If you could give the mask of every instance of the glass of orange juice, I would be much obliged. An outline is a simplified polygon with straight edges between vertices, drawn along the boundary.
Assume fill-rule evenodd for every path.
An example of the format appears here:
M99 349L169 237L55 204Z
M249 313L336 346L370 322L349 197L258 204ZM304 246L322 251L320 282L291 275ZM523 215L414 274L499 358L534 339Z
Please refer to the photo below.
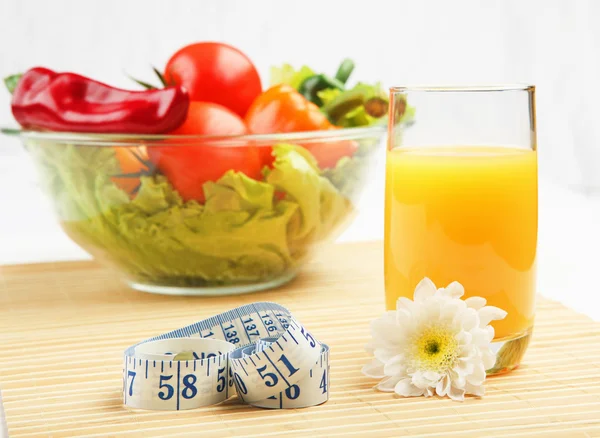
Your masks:
M391 89L389 134L386 167L385 224L385 280L386 308L395 309L398 297L412 298L415 287L422 278L428 277L439 287L444 287L453 281L459 281L465 288L465 297L478 296L486 298L489 305L498 306L509 313L504 320L492 322L495 331L494 346L498 355L496 364L487 374L496 374L509 371L518 366L529 342L534 322L536 283L536 264L538 204L535 104L535 87L526 85L479 87L396 87ZM407 102L416 109L414 125L408 128L400 120Z

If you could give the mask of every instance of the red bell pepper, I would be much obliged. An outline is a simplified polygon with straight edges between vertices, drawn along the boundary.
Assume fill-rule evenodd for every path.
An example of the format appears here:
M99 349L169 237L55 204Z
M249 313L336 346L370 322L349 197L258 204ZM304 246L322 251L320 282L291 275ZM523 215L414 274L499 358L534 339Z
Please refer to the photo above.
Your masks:
M27 129L44 129L55 131L113 133L157 134L166 133L175 129L185 121L189 104L189 97L186 90L178 86L142 91L130 91L116 88L80 75L69 73L57 73L45 68L38 67L29 70L20 78L14 91L11 105L12 113L21 126Z

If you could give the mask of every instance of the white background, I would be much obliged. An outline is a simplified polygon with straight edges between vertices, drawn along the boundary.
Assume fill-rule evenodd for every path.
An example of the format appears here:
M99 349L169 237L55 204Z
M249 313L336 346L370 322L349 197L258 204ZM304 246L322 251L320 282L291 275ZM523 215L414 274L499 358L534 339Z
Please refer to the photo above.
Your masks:
M358 65L353 77L366 81L382 80L385 85L525 82L537 84L540 175L540 232L539 283L540 291L600 320L600 292L595 273L600 267L600 196L591 194L600 190L600 0L422 1L371 0L367 1L283 1L221 1L31 0L0 0L0 73L2 77L38 65L79 72L118 86L132 87L123 71L151 80L150 63L161 67L177 48L198 40L220 40L237 46L252 58L266 81L269 66L286 62L298 65L305 63L317 69L333 73L342 57L351 56ZM84 258L86 254L69 241L55 224L48 201L40 194L28 159L16 140L0 137L0 263L9 263ZM383 194L383 166L377 168L361 204L361 214L340 240L382 238ZM9 94L0 89L0 126L16 126L9 111Z

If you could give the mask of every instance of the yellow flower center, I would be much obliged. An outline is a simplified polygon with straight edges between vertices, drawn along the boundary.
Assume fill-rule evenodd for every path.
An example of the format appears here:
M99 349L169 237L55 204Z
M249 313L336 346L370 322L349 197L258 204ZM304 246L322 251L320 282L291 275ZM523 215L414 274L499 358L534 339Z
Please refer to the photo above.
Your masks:
M419 369L423 369L440 372L448 369L453 366L458 356L458 343L453 333L446 327L437 325L429 327L417 336L413 344L412 355L415 367Z

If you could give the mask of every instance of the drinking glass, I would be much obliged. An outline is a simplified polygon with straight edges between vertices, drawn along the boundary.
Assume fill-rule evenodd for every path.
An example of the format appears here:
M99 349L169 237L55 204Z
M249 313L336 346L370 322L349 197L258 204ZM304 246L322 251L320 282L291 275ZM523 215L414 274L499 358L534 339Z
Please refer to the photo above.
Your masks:
M496 334L492 346L497 353L497 364L487 374L508 372L518 366L528 345L534 324L538 211L537 156L535 110L535 87L528 85L477 87L395 87L391 89L389 134L386 167L385 226L385 289L387 310L395 309L398 297L412 298L415 287L421 279L428 276L439 288L458 280L465 288L465 297L482 296L491 304L509 313L504 320L492 322ZM413 126L407 127L400 121L408 103L415 110Z

